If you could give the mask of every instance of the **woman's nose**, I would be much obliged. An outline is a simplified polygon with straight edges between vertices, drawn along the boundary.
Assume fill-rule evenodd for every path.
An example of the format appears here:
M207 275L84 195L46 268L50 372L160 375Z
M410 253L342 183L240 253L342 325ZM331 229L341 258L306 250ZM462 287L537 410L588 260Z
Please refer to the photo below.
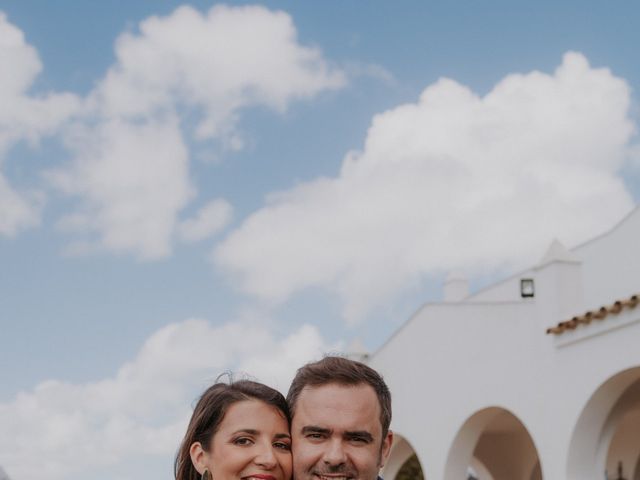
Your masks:
M274 447L270 444L261 447L255 459L255 463L263 467L264 469L269 470L273 469L277 464L277 459L274 451Z

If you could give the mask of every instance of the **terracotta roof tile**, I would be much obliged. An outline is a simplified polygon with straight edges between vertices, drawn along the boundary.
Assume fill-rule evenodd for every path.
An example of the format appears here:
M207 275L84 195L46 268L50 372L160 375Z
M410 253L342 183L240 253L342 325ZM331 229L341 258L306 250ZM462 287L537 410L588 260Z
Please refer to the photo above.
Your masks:
M551 327L546 330L546 334L553 334L558 335L563 333L568 330L573 330L580 325L587 325L596 320L604 320L607 316L619 314L624 309L631 309L636 307L640 301L640 294L636 294L624 300L617 300L611 305L602 307L596 310L588 311L584 314L580 316L576 316L566 321L560 322L555 326Z

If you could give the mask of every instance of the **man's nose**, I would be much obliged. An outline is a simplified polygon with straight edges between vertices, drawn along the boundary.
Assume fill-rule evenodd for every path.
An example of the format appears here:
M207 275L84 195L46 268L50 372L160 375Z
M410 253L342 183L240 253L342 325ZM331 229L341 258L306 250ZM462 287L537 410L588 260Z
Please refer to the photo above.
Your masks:
M336 466L344 464L346 461L346 455L343 443L340 439L333 439L327 444L327 448L325 451L323 459L324 463L330 466Z
M258 447L259 449L254 460L255 463L261 467L266 470L270 470L274 468L277 464L277 459L274 450L275 447L269 443L270 444L261 445Z

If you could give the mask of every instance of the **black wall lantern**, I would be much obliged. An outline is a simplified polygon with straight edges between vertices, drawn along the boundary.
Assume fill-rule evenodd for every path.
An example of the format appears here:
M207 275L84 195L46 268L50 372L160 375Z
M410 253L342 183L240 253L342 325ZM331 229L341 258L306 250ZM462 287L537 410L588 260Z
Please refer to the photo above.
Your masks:
M534 297L535 293L534 283L534 279L530 278L522 278L520 282L520 289L522 298L530 298Z

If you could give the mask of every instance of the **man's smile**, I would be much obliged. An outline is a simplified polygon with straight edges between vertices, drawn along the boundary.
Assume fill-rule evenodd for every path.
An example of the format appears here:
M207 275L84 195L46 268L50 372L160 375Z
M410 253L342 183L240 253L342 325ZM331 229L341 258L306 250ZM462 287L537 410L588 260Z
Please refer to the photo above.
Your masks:
M355 476L350 475L340 474L328 474L314 473L314 476L318 477L321 480L349 480L353 478Z

